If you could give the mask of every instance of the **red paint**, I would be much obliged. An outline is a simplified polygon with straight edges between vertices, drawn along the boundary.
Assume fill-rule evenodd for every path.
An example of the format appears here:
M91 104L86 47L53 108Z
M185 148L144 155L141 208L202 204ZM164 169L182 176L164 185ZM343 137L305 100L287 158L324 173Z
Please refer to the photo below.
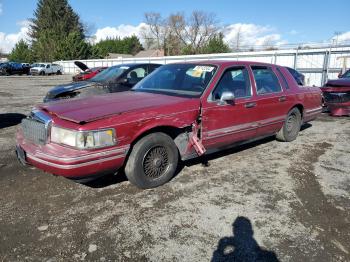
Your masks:
M326 83L324 87L321 88L325 102L325 106L327 106L332 116L350 116L350 78L341 78L336 80L330 80Z
M97 67L95 68L87 69L87 70L78 74L74 76L73 77L73 81L82 81L90 79L97 75L99 73L108 68L109 67Z
M70 129L81 130L93 130L113 127L116 131L118 141L117 145L109 148L94 150L79 150L51 143L43 145L36 145L25 140L20 129L17 134L17 144L27 152L27 161L31 164L48 172L68 177L82 177L106 171L115 170L122 168L127 157L128 148L132 149L133 144L140 136L154 128L174 128L191 131L198 123L201 128L200 136L197 140L190 139L187 146L187 150L182 156L183 158L198 151L201 155L207 149L217 148L241 141L254 138L258 136L274 134L282 127L285 118L290 109L296 106L302 108L304 122L310 121L316 118L321 112L321 92L319 88L311 87L299 87L292 76L283 67L279 67L288 82L289 90L280 79L282 92L265 95L257 95L253 76L250 67L252 65L261 65L270 67L275 71L276 65L249 62L208 61L210 62L198 62L198 64L213 64L218 66L216 73L207 88L199 98L187 98L139 92L127 92L110 94L67 101L63 100L46 104L40 105L37 108L52 118L52 124ZM248 98L236 98L233 104L227 104L221 105L208 99L224 71L233 66L244 66L248 69L253 95ZM247 108L247 103L255 103L255 107ZM198 150L192 147L194 143ZM280 101L281 96L286 98ZM107 160L100 163L96 163L102 160ZM118 159L108 160L113 157ZM201 119L198 118L201 111Z

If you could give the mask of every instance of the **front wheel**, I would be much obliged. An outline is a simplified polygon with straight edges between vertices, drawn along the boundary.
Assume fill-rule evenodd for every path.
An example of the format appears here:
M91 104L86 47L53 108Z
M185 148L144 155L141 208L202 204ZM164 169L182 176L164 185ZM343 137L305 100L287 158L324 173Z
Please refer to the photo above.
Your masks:
M301 127L301 120L302 122L300 110L296 108L292 108L294 109L290 110L286 118L283 126L276 136L277 140L285 142L289 142L295 140L297 137Z
M160 132L156 132L148 135L139 140L134 146L128 159L125 169L125 174L130 182L140 188L153 188L162 185L170 180L174 175L176 171L178 162L178 150L172 138L165 134Z

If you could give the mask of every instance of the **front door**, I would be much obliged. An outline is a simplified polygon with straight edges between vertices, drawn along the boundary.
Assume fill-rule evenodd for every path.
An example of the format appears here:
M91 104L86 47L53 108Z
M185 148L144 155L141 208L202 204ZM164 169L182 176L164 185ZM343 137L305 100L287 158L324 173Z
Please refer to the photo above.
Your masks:
M223 147L239 141L248 140L256 136L257 130L257 125L255 116L257 111L255 97L253 94L249 74L247 68L241 66L239 67L233 67L225 70L217 84L208 98L208 101L204 101L202 109L202 143L206 149L217 148ZM232 101L220 102L221 95L225 92L230 92L234 95L234 99Z

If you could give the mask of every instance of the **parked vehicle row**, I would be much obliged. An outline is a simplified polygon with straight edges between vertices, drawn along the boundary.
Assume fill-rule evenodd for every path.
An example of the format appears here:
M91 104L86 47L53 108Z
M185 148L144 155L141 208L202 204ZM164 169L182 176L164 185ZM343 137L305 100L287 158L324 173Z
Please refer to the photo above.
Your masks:
M301 125L314 119L321 113L321 90L316 87L301 87L287 68L270 64L250 62L214 61L167 64L162 66L148 64L138 68L131 64L110 67L91 79L92 83L97 83L96 79L113 79L115 85L136 84L130 91L103 94L96 96L73 95L74 99L56 101L37 105L27 118L23 120L16 136L16 152L20 161L54 174L77 180L84 181L106 173L114 172L123 169L130 182L141 188L150 188L159 186L170 180L175 174L179 161L193 158L261 138L275 135L278 140L289 142L294 140L298 135ZM48 96L48 100L59 98L64 92L56 89L57 93ZM94 88L99 89L110 83L103 80ZM81 92L82 88L71 87L73 92Z
M23 74L28 75L30 70L30 66L27 65L29 64L25 64L13 62L5 62L7 63L2 63L0 66L0 75L12 75L17 74L21 75Z
M94 77L84 81L57 86L49 91L43 101L47 102L60 99L66 99L70 98L88 96L100 94L120 92L129 90L137 83L161 65L159 64L137 64L125 64L109 67Z
M22 74L29 75L48 75L55 74L60 75L63 71L62 66L58 65L59 64L45 63L36 63L31 65L28 63L7 62L5 63L0 64L0 75L17 75L15 74L22 75Z

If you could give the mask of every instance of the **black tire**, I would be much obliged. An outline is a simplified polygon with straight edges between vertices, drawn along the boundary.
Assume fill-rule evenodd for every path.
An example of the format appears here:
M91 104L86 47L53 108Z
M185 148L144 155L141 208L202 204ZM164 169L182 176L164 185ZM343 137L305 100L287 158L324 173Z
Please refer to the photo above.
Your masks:
M166 183L173 177L177 169L178 159L178 150L172 138L165 134L160 132L156 132L148 135L139 140L133 147L125 168L125 173L129 181L136 186L144 189L157 187Z
M42 71L38 74L41 75L45 75L45 73L46 72Z
M56 75L61 75L62 74L60 70L59 69L56 73Z
M283 126L277 134L276 136L277 140L285 142L289 142L295 140L297 137L301 127L302 120L301 113L298 108L294 108L289 111L289 112L286 118Z

